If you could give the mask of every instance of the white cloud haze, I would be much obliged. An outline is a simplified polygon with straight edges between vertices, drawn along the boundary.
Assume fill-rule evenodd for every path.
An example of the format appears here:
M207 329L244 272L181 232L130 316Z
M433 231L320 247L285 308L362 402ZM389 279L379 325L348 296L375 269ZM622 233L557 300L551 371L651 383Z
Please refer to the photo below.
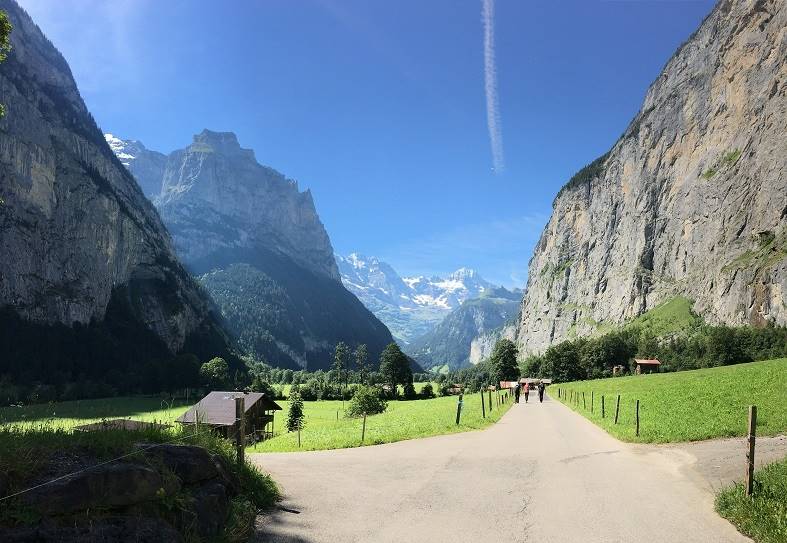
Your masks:
M505 168L502 135L502 131L497 84L497 73L495 57L494 30L494 11L495 7L494 0L482 0L482 16L484 32L484 73L487 114L487 122L491 146L493 167L495 173L501 173Z

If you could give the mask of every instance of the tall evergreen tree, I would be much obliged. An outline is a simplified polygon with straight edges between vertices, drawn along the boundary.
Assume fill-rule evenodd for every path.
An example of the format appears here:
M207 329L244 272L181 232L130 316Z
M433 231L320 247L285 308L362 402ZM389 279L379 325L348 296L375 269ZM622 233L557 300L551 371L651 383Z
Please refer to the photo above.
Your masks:
M368 370L369 372L368 363L368 349L366 344L361 344L356 347L354 354L355 364L362 384L367 384Z

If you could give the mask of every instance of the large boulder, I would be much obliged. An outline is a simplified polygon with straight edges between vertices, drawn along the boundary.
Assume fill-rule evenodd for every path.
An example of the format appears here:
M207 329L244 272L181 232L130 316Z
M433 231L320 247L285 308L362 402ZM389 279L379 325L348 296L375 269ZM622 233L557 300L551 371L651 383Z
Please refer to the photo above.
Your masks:
M25 496L25 502L43 515L59 515L98 508L116 508L137 504L155 499L161 488L168 494L177 492L181 484L174 478L163 478L160 473L149 467L132 463L118 462L97 466L56 481L33 491Z

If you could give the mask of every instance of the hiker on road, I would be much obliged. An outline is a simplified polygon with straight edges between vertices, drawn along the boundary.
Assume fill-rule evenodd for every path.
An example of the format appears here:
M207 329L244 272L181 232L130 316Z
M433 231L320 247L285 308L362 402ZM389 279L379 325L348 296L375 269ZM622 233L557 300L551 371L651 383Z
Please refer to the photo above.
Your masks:
M520 392L520 386L518 382L514 387L514 389L515 403L519 404Z
M544 397L545 387L544 383L539 383L538 388L539 401L542 402Z
M524 386L524 390L525 402L528 403L529 393L529 382L526 382Z

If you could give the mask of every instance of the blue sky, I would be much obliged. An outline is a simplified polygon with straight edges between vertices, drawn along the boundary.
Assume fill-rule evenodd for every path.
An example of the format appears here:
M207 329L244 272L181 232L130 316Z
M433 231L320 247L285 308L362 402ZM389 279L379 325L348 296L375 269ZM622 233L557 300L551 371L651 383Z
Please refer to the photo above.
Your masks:
M715 3L711 0L499 0L495 1L494 36L503 171L493 171L486 107L482 0L258 0L254 1L150 0L24 0L20 1L69 62L86 103L105 132L143 141L149 148L165 152L184 147L203 128L236 132L243 146L253 148L259 161L275 168L311 190L337 253L356 251L384 258L402 274L443 274L464 265L477 268L485 278L510 286L523 286L528 263L559 187L578 169L609 149L639 108L647 88L679 45L693 32Z

